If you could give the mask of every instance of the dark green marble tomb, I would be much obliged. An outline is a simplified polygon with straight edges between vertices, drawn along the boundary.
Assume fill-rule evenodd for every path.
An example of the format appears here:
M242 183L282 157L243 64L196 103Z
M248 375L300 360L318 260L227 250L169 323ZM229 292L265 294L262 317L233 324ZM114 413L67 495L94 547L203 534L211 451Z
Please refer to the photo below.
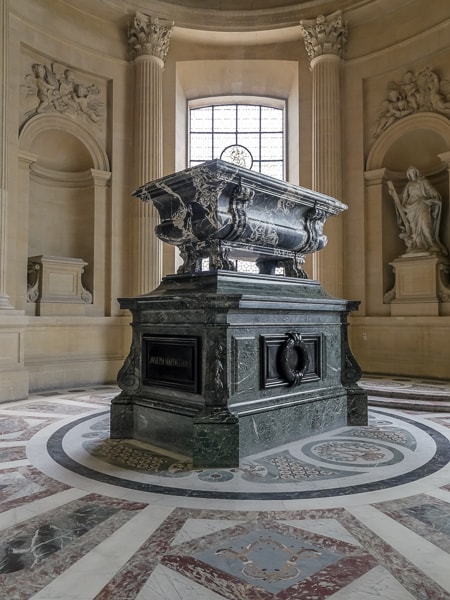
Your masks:
M302 268L306 254L324 247L323 225L326 218L347 208L335 199L220 161L212 161L145 185L135 193L144 201L152 201L162 216L156 231L160 239L178 246L184 261L177 274L166 276L156 290L141 296L119 299L122 308L131 310L133 335L130 352L117 378L122 393L111 401L111 438L133 438L192 458L195 468L237 467L242 457L345 425L367 425L367 396L357 383L361 374L347 342L348 313L357 309L358 303L328 296L317 281L309 280ZM237 272L237 260L256 261L258 274Z

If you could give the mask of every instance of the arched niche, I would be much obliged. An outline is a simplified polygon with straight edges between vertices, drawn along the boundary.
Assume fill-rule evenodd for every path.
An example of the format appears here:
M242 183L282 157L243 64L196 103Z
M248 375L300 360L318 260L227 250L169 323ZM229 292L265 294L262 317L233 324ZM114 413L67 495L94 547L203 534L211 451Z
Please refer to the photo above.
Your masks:
M26 257L47 256L81 260L87 263L83 275L83 284L92 295L93 301L83 308L83 314L106 314L105 300L108 296L105 289L106 232L109 228L107 206L108 187L110 175L108 156L89 128L62 115L42 114L34 117L23 126L19 138L20 154L23 168L27 174L27 181L22 184L23 188L21 196L27 204L23 211L28 217ZM59 302L57 314L80 314L80 307L70 306L71 302ZM31 315L35 309L27 305Z
M90 130L82 124L71 120L65 116L57 114L41 114L35 116L22 127L19 138L19 145L20 149L26 152L35 153L36 142L44 135L56 136L61 135L63 139L66 133L66 140L73 138L79 142L78 149L82 147L92 161L92 168L102 171L109 171L109 161L106 153ZM54 149L53 155L62 148L58 147ZM46 151L42 149L43 153Z
M440 114L424 112L411 115L400 120L384 132L376 141L369 152L366 164L366 171L371 171L382 168L392 171L404 172L412 164L426 173L432 173L444 167L438 155L450 150L450 120Z
M394 273L390 263L405 252L405 246L399 235L394 202L388 191L387 181L392 181L397 191L401 192L407 181L406 172L409 166L415 166L429 179L442 195L443 205L441 224L441 239L446 247L450 249L449 212L450 121L449 119L437 113L419 112L401 119L386 130L374 143L367 157L365 175L366 224L367 240L366 266L369 279L367 283L368 299L368 315L390 315L389 305L383 297L394 285Z

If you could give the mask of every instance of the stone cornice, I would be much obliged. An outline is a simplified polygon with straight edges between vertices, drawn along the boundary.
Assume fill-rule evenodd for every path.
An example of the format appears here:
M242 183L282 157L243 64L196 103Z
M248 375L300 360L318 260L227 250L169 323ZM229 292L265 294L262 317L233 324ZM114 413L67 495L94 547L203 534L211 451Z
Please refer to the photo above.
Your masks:
M38 179L44 181L47 186L68 187L77 188L93 186L93 174L91 169L77 172L66 172L49 169L36 162L30 165L30 171L34 179Z

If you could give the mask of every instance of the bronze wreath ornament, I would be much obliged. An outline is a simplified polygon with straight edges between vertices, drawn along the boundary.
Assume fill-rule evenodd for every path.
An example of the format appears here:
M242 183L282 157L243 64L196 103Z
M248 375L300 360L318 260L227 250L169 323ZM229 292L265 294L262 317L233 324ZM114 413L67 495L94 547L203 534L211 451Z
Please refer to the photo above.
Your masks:
M302 340L301 335L296 333L287 333L288 338L282 346L280 356L279 369L283 377L288 381L289 385L293 387L299 385L309 366L310 361L310 357L307 346Z

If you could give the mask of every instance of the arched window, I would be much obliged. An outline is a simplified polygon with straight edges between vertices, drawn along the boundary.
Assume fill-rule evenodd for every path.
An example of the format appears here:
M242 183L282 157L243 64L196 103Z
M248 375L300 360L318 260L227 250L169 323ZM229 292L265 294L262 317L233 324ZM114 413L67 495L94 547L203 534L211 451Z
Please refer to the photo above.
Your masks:
M285 179L285 107L283 101L272 99L253 98L247 98L237 101L235 96L218 99L201 99L189 102L189 165L194 166L208 160L219 158L229 161L279 179Z
M194 100L189 102L189 165L194 166L208 160L219 158L282 180L286 179L285 168L285 101L267 98L250 98L246 96L244 100L233 97ZM255 262L240 260L235 264L238 271L252 273L258 273ZM283 269L278 267L276 272L281 273Z

